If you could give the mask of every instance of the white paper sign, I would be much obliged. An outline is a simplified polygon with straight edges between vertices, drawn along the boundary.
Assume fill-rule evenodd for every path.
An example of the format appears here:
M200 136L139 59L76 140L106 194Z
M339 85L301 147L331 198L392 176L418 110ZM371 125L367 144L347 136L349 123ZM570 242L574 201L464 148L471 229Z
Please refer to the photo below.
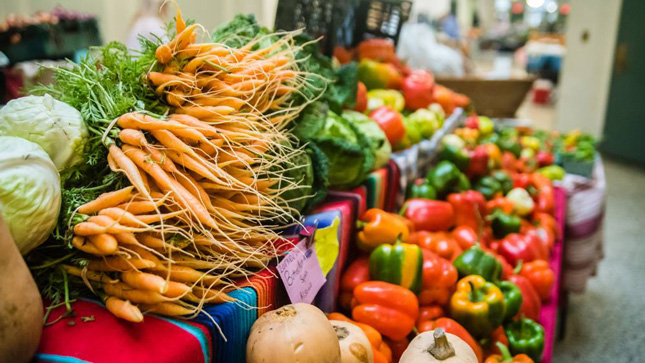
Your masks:
M307 237L298 243L282 260L277 266L278 271L290 299L291 303L311 303L320 289L326 281L317 256L315 250L315 246L313 242L309 248L306 247L308 239Z

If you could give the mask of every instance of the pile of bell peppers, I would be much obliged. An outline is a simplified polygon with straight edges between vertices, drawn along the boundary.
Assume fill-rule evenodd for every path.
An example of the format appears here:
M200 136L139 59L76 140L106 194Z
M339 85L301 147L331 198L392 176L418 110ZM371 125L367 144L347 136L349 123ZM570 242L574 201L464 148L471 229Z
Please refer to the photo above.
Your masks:
M460 337L472 348L480 363L511 362L540 362L544 347L544 330L538 322L542 302L548 300L554 287L555 276L548 263L554 242L561 234L554 217L553 180L537 167L554 167L550 154L553 146L541 136L525 129L496 132L489 118L470 116L465 127L442 139L438 162L425 176L408 183L406 200L398 214L372 208L359 218L356 239L359 255L344 271L340 285L339 308L351 316L343 318L371 331L369 335L376 362L395 362L415 334L439 328ZM418 82L424 75L416 75Z

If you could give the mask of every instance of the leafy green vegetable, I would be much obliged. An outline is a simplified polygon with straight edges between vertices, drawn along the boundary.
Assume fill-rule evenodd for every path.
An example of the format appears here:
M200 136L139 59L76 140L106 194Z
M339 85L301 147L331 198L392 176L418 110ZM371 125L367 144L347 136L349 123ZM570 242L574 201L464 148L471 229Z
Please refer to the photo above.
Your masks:
M128 53L125 45L117 42L111 42L105 46L96 48L78 64L72 64L71 68L53 68L55 83L47 86L39 85L29 90L31 94L40 95L47 94L79 110L89 132L89 137L84 153L84 160L74 167L64 185L62 208L54 238L69 243L71 239L71 233L64 234L71 212L81 205L96 198L100 193L115 189L121 185L123 177L110 171L107 165L107 151L106 144L117 137L118 129L114 127L110 128L116 118L128 112L145 110L157 114L167 113L167 107L160 103L142 77L153 63L155 42L144 43L144 48L141 56L135 59Z
M370 144L366 137L353 124L332 112L329 112L322 129L312 140L326 155L329 160L329 184L335 188L344 189L348 189L356 186L362 182L374 165L374 156L370 148Z
M390 158L392 149L390 144L384 132L374 121L364 114L355 111L347 110L343 112L342 117L356 126L360 132L366 137L370 145L370 149L374 156L375 161L374 166L375 169L381 168L387 164Z
M259 36L266 35L270 33L268 29L259 25L255 19L254 15L250 14L246 15L238 14L230 21L220 26L213 31L211 37L212 41L215 42L225 44L230 47L239 48L243 46ZM267 40L266 44L259 44L257 48L263 48L263 46L271 45L271 40Z

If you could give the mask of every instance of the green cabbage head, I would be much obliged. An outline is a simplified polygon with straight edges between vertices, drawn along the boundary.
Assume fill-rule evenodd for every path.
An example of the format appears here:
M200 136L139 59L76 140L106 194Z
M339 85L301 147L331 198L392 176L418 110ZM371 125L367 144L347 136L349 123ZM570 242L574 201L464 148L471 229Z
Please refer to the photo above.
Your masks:
M28 96L13 100L0 110L0 136L16 136L38 144L50 157L60 173L64 174L66 170L82 161L84 148L88 137L88 132L79 111L65 103L57 100L46 94L42 96Z
M39 145L21 138L10 136L0 136L0 213L8 225L12 236L20 251L24 255L45 241L56 225L61 205L60 177L55 165L47 154Z

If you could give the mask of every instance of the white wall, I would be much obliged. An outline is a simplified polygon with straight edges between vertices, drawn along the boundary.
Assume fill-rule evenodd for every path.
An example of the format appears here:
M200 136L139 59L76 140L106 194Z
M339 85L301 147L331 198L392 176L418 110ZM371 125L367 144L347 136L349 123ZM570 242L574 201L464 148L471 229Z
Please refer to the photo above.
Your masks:
M40 10L49 11L59 4L68 9L93 13L98 16L101 30L104 41L118 40L124 42L127 36L129 26L139 7L140 0L0 0L0 19L4 19L9 13L30 14ZM209 30L231 19L236 13L253 13L261 24L269 26L273 25L278 0L177 0L182 10L184 18L194 19ZM168 13L173 17L172 2L165 6L171 6Z
M617 34L622 0L571 0L571 9L566 36L567 46L567 52L563 66L559 94L556 124L556 128L563 131L575 129L579 129L600 137L603 130L612 71L615 45ZM590 34L587 42L582 41L582 34L586 31Z

